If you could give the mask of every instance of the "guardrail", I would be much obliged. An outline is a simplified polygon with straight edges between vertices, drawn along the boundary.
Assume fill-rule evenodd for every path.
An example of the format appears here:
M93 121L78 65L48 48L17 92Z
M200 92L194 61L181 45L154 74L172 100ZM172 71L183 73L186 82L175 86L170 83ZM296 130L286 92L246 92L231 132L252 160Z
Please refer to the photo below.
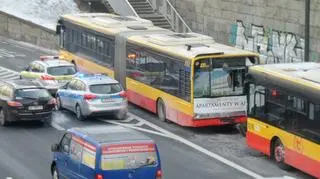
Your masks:
M176 32L192 32L191 28L190 28L173 6L170 2L169 0L161 0L164 2L162 3L157 3L157 0L146 0L150 3L154 10L158 11L166 17L173 28Z

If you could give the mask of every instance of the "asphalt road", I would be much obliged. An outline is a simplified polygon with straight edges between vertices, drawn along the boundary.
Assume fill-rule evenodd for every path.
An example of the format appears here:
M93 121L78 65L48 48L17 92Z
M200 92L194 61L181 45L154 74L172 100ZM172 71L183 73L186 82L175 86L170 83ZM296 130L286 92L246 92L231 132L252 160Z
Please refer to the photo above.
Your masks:
M112 119L104 118L107 122L102 121L95 119L82 122L75 119L74 115L67 111L55 111L53 122L55 127L45 127L38 123L18 123L6 128L0 128L0 179L8 177L16 178L37 179L51 178L49 170L51 157L50 148L51 144L57 141L64 129L75 127L96 126L111 125L107 121ZM298 178L311 178L311 177L296 170L288 172L280 169L271 161L259 153L251 150L246 147L244 139L232 127L224 127L220 128L212 127L196 129L180 127L171 123L163 123L157 120L155 115L149 113L135 106L131 105L130 112L151 123L179 136L240 165L256 173L265 177L284 176L292 176ZM145 133L156 141L159 146L164 174L164 178L169 179L186 179L239 178L251 178L251 177L223 163L200 152L194 148L189 147L181 142L154 134ZM28 63L42 55L51 53L42 49L37 49L3 38L0 42L0 66L16 71L21 71ZM126 125L131 125L143 129L151 131L155 131L151 126L134 118L125 121ZM2 73L0 68L0 77L13 77L9 72Z

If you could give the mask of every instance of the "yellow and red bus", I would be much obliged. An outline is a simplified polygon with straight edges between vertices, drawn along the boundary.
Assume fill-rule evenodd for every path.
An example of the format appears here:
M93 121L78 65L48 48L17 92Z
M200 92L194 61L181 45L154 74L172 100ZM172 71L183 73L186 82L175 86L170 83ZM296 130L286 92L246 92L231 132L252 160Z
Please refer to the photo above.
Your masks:
M61 16L57 27L57 32L60 36L61 49L60 54L70 61L75 63L78 68L93 73L106 73L119 81L126 88L129 101L148 110L157 114L160 120L167 121L172 121L180 125L196 127L241 123L246 121L247 109L247 98L244 89L244 78L249 66L255 64L259 61L259 56L254 53L245 51L217 43L210 37L195 33L176 33L153 25L150 21L133 17L125 17L108 14L77 14Z
M261 65L250 67L248 73L252 93L249 96L249 102L250 110L247 125L247 129L246 138L248 146L265 154L274 159L278 166L285 169L292 166L318 178L320 178L320 106L320 64L309 62L307 63L275 64Z

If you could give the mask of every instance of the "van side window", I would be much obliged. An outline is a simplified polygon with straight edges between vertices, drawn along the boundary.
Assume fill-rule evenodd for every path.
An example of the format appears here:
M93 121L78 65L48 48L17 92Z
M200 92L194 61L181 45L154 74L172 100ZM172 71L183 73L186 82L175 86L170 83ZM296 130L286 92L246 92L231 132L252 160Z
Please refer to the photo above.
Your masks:
M70 145L71 137L69 133L68 133L66 134L65 134L60 143L61 151L62 152L69 153Z
M73 136L70 144L70 156L73 161L81 162L82 156L81 158L82 154L83 146L75 140L73 139L75 139Z

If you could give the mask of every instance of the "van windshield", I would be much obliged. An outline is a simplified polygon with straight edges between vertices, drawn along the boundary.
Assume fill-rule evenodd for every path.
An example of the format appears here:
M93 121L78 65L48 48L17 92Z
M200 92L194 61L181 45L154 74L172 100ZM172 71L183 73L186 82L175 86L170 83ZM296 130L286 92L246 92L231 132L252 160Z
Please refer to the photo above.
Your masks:
M131 169L135 169L147 163L148 159L152 158L152 159L156 162L152 164L145 167L153 167L158 165L158 160L157 155L154 144L149 143L147 144L117 144L105 146L102 148L101 169L104 170L114 170Z

